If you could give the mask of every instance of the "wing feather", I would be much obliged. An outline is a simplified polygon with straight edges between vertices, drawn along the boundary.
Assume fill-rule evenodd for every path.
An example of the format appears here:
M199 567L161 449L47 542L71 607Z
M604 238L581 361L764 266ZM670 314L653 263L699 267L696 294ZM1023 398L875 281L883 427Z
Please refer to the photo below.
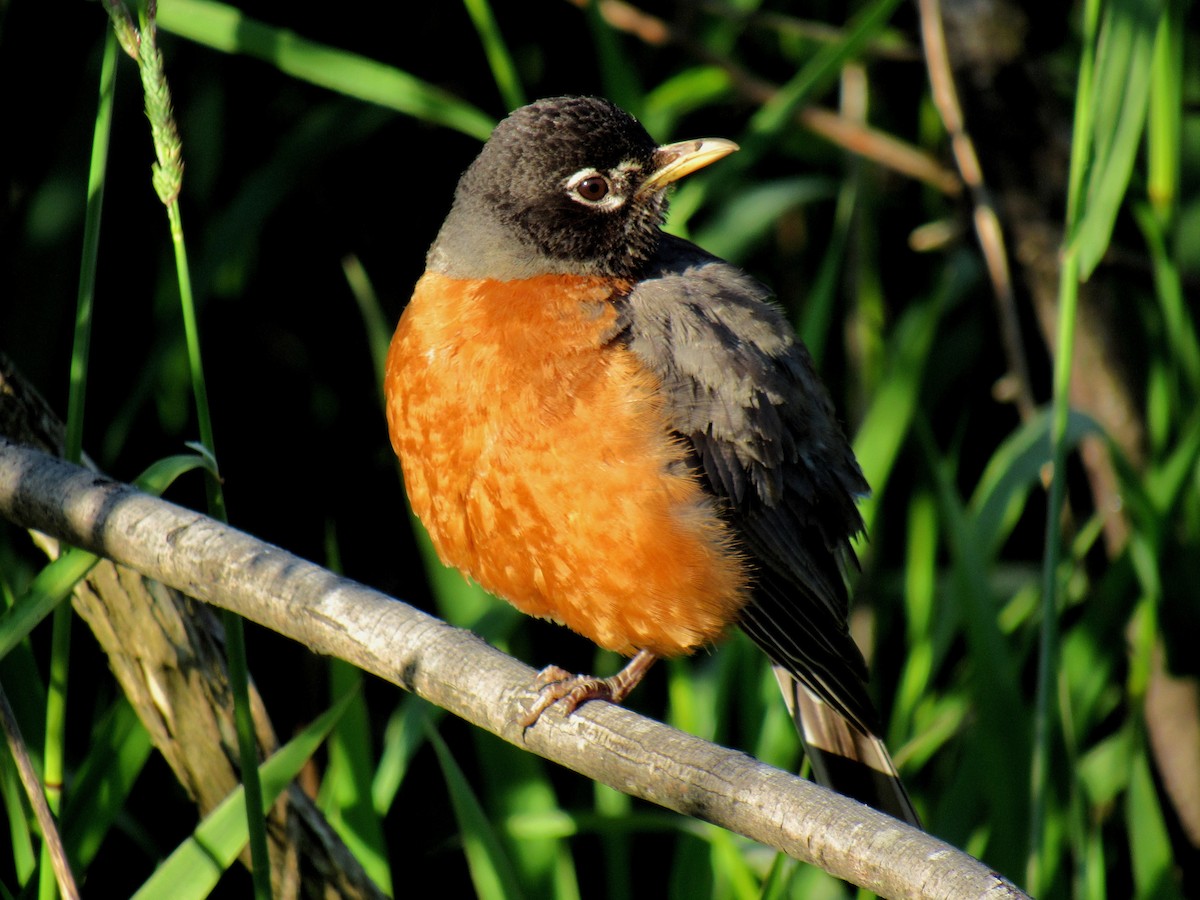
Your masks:
M832 402L813 369L811 359L764 287L732 266L679 239L666 238L650 273L625 299L623 340L660 379L669 424L691 447L693 465L718 499L758 570L755 590L739 624L771 659L865 732L875 730L875 715L865 687L866 666L847 629L848 602L842 567L853 558L849 540L864 527L855 502L868 488L836 418Z

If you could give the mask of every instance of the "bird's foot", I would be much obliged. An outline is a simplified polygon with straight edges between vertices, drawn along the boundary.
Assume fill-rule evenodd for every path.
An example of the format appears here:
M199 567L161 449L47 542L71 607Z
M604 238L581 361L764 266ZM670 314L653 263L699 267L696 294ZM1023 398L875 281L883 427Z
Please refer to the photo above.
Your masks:
M557 666L545 667L537 676L538 692L536 700L520 723L526 729L537 722L543 712L551 706L562 702L564 715L569 715L581 704L592 699L614 700L613 691L608 679L584 675L573 675Z
M641 680L655 660L655 656L647 651L640 651L619 673L607 678L584 675L574 675L557 666L548 666L539 673L536 680L539 687L537 699L528 712L520 721L521 727L528 728L537 722L543 712L551 706L562 702L564 715L569 715L584 702L595 699L602 699L619 704Z

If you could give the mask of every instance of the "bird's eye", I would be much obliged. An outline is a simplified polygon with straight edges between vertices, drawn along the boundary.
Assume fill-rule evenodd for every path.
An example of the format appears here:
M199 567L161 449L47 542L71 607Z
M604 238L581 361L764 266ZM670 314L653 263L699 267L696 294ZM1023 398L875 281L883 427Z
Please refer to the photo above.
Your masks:
M576 193L583 199L590 202L598 202L608 195L610 189L608 181L601 175L596 174L582 179L575 187Z

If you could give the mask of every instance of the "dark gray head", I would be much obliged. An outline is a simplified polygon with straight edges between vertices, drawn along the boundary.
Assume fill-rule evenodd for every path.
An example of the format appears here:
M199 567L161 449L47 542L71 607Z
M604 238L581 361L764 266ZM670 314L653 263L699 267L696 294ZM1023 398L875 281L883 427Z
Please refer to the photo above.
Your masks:
M716 138L658 146L635 118L606 100L586 97L561 97L539 101L516 110L498 125L477 158L460 179L452 209L427 257L429 268L461 277L490 277L505 280L552 273L633 276L656 249L666 209L665 188L676 179L733 151L737 145Z

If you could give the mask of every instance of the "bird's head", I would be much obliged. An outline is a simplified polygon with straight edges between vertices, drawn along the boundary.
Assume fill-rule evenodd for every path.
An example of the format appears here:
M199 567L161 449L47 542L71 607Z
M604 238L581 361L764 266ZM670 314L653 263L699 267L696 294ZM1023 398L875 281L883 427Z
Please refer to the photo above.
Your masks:
M665 189L677 179L738 149L734 143L720 139L701 139L659 146L634 117L604 99L585 97L562 97L543 100L515 110L496 127L488 142L458 183L453 209L430 253L430 267L453 274L516 278L555 273L628 277L636 273L657 248L666 209Z

